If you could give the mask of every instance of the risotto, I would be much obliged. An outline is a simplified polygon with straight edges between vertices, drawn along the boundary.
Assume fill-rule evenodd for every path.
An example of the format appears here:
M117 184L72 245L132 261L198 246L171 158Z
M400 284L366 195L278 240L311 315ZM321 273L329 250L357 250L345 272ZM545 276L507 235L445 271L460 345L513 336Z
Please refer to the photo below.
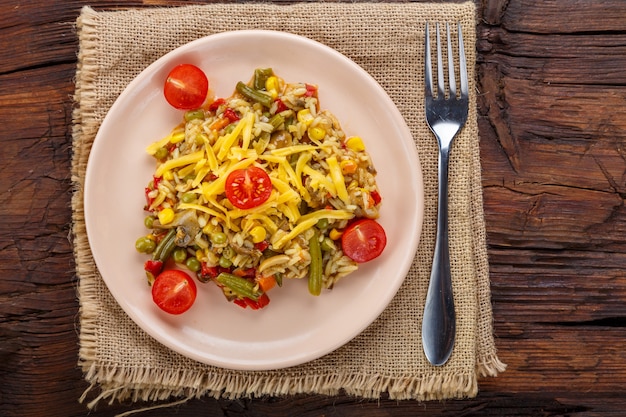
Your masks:
M249 83L238 82L232 97L211 99L200 109L185 112L183 121L166 137L150 145L146 152L156 160L155 173L145 189L148 233L137 240L137 251L152 254L145 267L150 283L165 268L184 267L194 273L199 281L216 283L230 301L244 307L260 308L268 303L267 291L291 279L309 279L309 292L317 295L357 269L360 258L347 256L341 241L350 225L362 219L378 219L381 197L375 180L376 170L360 136L346 136L338 120L331 112L320 108L317 85L299 82L286 82L267 67L255 70Z

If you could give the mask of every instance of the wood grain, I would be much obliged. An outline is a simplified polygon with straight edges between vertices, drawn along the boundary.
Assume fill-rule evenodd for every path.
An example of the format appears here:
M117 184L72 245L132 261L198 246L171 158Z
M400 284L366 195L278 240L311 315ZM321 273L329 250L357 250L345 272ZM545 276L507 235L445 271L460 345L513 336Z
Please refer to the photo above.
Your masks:
M412 401L367 401L346 397L303 396L234 401L198 399L172 409L148 411L145 416L420 416L624 416L626 376L626 281L626 148L626 2L619 0L483 0L478 3L478 58L479 120L484 197L491 272L495 330L500 357L509 367L500 377L481 379L479 396L472 400L420 403ZM78 354L76 281L70 237L71 217L71 117L77 47L73 24L84 2L65 0L53 2L8 0L0 10L0 139L2 143L0 170L0 272L0 416L110 416L143 406L139 404L102 404L91 413L77 401L87 387L76 364ZM89 4L97 9L189 4L182 1L93 1Z

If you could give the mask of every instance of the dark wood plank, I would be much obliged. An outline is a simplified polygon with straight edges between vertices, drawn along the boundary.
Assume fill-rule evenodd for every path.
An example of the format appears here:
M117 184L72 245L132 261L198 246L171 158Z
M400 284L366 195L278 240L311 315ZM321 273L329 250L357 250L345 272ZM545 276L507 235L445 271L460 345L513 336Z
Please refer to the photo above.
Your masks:
M624 149L626 126L626 3L620 0L509 1L487 0L479 2L478 47L479 126L496 337L500 355L510 368L498 377L481 380L479 397L470 400L420 403L413 401L368 401L347 397L302 396L231 401L199 398L172 409L150 411L140 415L283 416L453 416L622 416L626 405L623 395L626 379L626 244L623 238L626 227L626 154ZM78 355L76 282L70 236L71 99L78 44L72 26L84 2L69 0L53 2L8 0L0 10L0 139L2 146L0 169L0 273L0 416L111 416L146 404L101 404L91 413L77 400L87 387L76 364ZM189 4L182 1L151 0L122 2L94 0L90 5L103 9Z

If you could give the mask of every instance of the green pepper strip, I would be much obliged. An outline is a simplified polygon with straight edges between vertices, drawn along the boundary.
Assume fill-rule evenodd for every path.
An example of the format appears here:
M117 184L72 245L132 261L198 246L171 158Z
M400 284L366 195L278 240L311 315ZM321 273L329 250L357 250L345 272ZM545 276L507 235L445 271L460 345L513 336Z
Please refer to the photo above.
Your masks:
M153 255L153 260L158 260L164 263L169 257L175 248L176 246L175 240L176 234L176 230L173 228L168 231L165 237L161 240L155 249Z
M251 100L258 102L267 108L271 107L273 101L272 97L262 91L256 90L239 81L236 86L236 90L245 97Z
M283 278L282 273L278 272L274 274L278 287L282 287L283 283Z
M244 278L231 274L222 272L215 278L218 283L230 289L240 297L245 298L245 297L249 298L253 300L257 300L261 294L256 288L256 284Z
M276 114L270 118L268 122L268 123L272 125L273 129L274 130L275 130L283 124L285 120L284 121L284 117L279 114Z
M265 88L266 82L269 77L273 75L273 70L270 68L256 68L254 74L254 78L253 85L254 89L259 90L264 90Z
M309 243L309 251L311 259L309 269L308 288L310 293L315 296L319 296L322 288L322 256L318 232L314 228L315 232Z

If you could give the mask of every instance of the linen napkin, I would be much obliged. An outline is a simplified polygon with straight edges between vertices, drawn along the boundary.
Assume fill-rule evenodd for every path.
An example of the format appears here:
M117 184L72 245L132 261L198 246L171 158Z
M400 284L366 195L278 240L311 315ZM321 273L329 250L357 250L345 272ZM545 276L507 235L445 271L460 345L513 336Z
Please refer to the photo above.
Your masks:
M77 21L79 48L75 101L73 140L73 227L80 307L80 343L79 362L90 385L82 400L90 396L90 408L101 400L172 400L208 396L229 398L306 393L334 395L340 393L366 398L416 399L421 400L471 397L477 394L479 376L495 376L506 368L497 357L493 335L489 277L483 210L474 74L475 50L475 7L472 1L460 4L424 3L312 3L283 5L260 3L207 5L98 12L84 6ZM238 371L218 368L193 361L166 348L144 333L120 308L99 275L87 241L83 209L83 188L87 159L98 128L111 105L129 82L153 61L169 51L192 40L215 33L242 29L263 29L285 31L305 36L330 46L358 63L383 86L403 115L413 135L419 153L425 188L425 216L419 247L408 276L391 304L364 332L343 347L315 361L286 369L271 371ZM454 351L447 365L436 367L429 365L421 347L421 321L435 240L437 188L437 145L424 120L423 91L423 60L424 22L458 22L463 24L470 83L470 106L468 122L454 143L450 169L450 245L457 318L457 336Z

